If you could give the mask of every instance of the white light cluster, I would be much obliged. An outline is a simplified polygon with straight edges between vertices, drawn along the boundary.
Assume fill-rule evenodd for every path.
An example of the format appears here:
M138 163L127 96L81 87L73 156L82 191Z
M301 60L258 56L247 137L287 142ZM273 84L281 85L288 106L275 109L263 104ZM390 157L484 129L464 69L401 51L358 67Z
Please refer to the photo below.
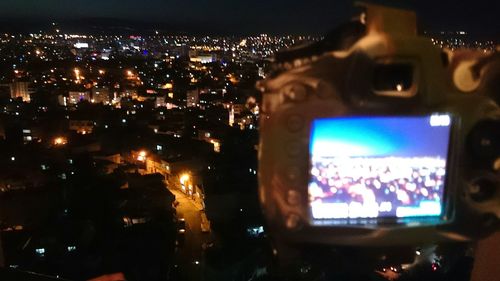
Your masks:
M432 115L430 118L430 125L433 127L437 127L441 126L446 127L444 126L449 126L451 122L451 119L449 115Z

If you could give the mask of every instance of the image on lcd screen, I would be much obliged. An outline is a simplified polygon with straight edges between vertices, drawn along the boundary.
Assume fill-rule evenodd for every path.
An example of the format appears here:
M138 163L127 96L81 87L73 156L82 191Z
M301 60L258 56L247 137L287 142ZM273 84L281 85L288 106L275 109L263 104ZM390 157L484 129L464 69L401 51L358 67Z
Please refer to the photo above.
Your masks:
M436 217L442 215L446 167L451 121L450 115L433 115L420 117L361 117L318 119L313 121L310 138L310 158L311 164L308 188L310 206L313 219L392 218L421 217Z

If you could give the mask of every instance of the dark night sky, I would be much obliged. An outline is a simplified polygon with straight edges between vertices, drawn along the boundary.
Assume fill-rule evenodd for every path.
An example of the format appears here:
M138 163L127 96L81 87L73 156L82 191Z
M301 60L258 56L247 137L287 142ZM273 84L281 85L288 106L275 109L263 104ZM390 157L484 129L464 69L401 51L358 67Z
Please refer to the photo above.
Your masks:
M186 25L191 28L224 33L256 33L260 32L283 33L302 33L306 32L323 33L340 22L348 20L353 13L352 0L254 0L250 1L230 0L0 0L0 18L4 21L17 21L21 19L27 22L45 20L72 20L84 18L108 18L155 23L166 23L178 26ZM500 31L500 1L496 0L376 0L371 2L393 3L399 6L416 9L420 24L423 28L431 30L462 30L497 37Z

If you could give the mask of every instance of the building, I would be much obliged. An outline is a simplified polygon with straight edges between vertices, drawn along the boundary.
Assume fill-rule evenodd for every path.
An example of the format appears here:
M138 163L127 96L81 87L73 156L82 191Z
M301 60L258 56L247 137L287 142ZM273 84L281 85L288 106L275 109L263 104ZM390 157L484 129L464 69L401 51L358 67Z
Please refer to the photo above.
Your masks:
M70 120L69 123L69 130L75 131L80 134L87 134L92 133L93 129L94 129L94 125L93 121L89 120Z
M263 79L266 78L266 74L264 68L262 67L258 67L258 76Z
M161 107L166 107L170 109L172 108L172 104L166 102L166 98L163 96L157 96L155 100L155 106L156 108Z
M186 104L187 102L187 107L197 107L199 104L199 100L200 90L198 89L194 89L196 90L191 90L187 92Z
M32 134L32 130L28 128L23 128L22 131L23 139L23 143L25 144L33 141L34 139Z
M171 174L170 165L167 161L155 156L150 156L146 158L146 169L147 173L153 174L154 173L158 173L164 176L165 179L168 179Z
M185 57L189 56L190 48L189 50L189 45L183 44L179 44L173 47L172 47L170 52L172 56L172 58L179 57Z
M15 99L18 98L22 98L23 102L29 102L30 100L30 95L35 92L30 88L29 89L30 83L28 82L14 82L10 84L10 88L11 98Z
M199 130L198 133L198 139L202 141L204 141L213 145L214 152L220 153L221 142L220 139L216 138L214 138L213 133L210 132L206 130Z
M70 100L66 97L62 95L58 95L58 104L62 106L67 106L68 104L68 100Z
M243 113L243 112L247 110L246 105L244 104L233 104L231 105L233 110L234 110L234 114L238 115Z
M102 153L93 156L94 160L100 161L100 164L104 173L109 174L115 171L122 163L121 155L118 153L105 154L101 152Z
M96 103L109 104L111 100L110 97L110 91L108 87L95 87L93 88L92 89L92 97L91 101L94 103Z
M138 97L138 93L137 89L125 89L121 91L119 95L120 98L126 98L137 99Z
M67 105L68 104L75 105L80 102L83 101L89 101L91 100L90 93L86 91L85 92L77 91L70 91L68 95Z
M228 122L229 126L233 126L235 122L235 112L233 107L231 107L229 111L229 118Z
M215 62L217 59L217 58L216 54L212 53L199 53L195 50L193 50L189 52L190 61L193 62L201 63L203 64Z

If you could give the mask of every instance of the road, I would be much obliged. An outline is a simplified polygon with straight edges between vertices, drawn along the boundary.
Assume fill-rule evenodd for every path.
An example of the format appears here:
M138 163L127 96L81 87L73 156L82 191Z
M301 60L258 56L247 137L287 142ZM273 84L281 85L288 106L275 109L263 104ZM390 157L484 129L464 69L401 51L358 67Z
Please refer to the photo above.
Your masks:
M175 189L170 190L175 196L177 201L180 203L177 207L177 214L178 218L184 218L186 222L186 226L185 239L183 245L179 245L177 251L177 263L183 280L201 280L203 262L202 255L202 245L209 240L210 234L201 232L201 217L202 207L199 203L194 201L186 195L180 191Z

